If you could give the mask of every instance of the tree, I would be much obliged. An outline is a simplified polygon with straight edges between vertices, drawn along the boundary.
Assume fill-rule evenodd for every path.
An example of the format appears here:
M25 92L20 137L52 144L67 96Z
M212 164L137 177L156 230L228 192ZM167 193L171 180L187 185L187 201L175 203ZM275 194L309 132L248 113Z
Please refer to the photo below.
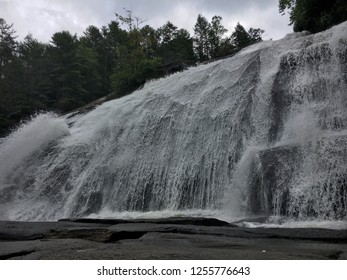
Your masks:
M250 28L248 32L246 30L239 22L231 36L231 39L236 51L239 51L244 48L252 44L262 41L262 35L265 31L258 28L257 29L253 28Z
M50 74L52 79L50 94L50 105L53 106L62 111L69 111L79 106L83 105L84 96L87 92L83 85L83 77L81 73L81 65L78 61L77 57L78 43L77 36L67 31L64 31L53 34L51 44L48 49L51 68Z
M20 43L18 49L19 53L19 57L24 68L25 74L24 81L25 79L25 89L26 107L29 115L34 110L41 110L45 109L47 100L46 92L49 87L50 81L48 73L48 65L47 61L46 52L47 46L44 44L33 38L34 37L30 34L25 37L24 41Z
M239 22L231 36L233 43L237 51L238 51L251 44L251 39L249 34L245 29Z
M257 43L262 41L262 35L264 34L264 30L263 30L259 28L250 28L248 31L248 33L250 37L251 44Z
M219 57L223 57L234 54L237 51L235 45L234 45L231 37L226 37L228 38L223 39L219 48Z
M210 52L211 58L216 58L221 56L221 46L223 39L224 34L227 32L227 28L226 30L222 24L221 25L222 17L220 16L214 16L212 19L209 30L209 36Z
M210 24L206 18L199 14L194 30L194 49L199 61L204 61L219 58L228 55L232 53L234 48L232 47L231 42L229 38L223 38L227 30L222 24L222 16L213 16Z
M114 36L114 33L110 34L110 29L114 29L111 27L104 27L102 32L99 28L92 26L88 26L84 34L79 40L81 48L88 48L92 50L94 54L92 55L98 60L93 71L98 77L98 92L97 96L99 97L106 94L111 90L109 78L115 66L116 61L112 46L115 41L109 38Z
M168 22L158 29L159 39L161 44L167 44L174 39L177 33L177 29L179 29L169 21Z
M279 0L279 11L283 14L288 10L290 17L290 25L292 25L295 32L306 30L314 33L322 31L342 22L347 20L347 2L343 0Z
M193 41L188 31L184 29L179 29L170 22L167 22L165 25L158 29L159 39L160 45L158 50L158 54L162 59L162 70L166 73L170 73L174 71L173 69L179 69L183 67L183 63L184 64L192 65L195 61L195 56L193 50Z
M103 27L101 31L104 39L101 51L100 61L103 70L102 74L105 91L103 92L107 93L111 92L113 89L110 78L116 71L122 71L122 62L126 59L128 51L127 46L129 42L129 32L126 31L120 28L120 23L116 21L112 21L108 25Z
M119 61L110 78L115 97L120 97L129 93L145 83L148 79L157 77L158 73L157 70L161 63L160 58L156 56L156 35L153 29L146 25L143 29L133 28L126 33L126 39L120 47Z
M1 79L5 78L4 75L5 75L4 70L7 64L11 62L11 61L15 56L17 45L16 40L15 42L16 37L14 34L16 33L14 29L13 28L13 24L9 25L8 25L4 19L0 18L0 77Z
M83 35L80 39L80 42L87 47L91 48L97 51L101 49L104 43L104 38L99 28L96 27L91 25L90 27L89 25L84 33L84 37Z
M128 26L128 31L137 30L139 29L140 25L146 21L146 20L134 15L133 11L128 9L123 8L125 12L125 15L120 15L122 14L115 13L117 20L122 24L124 24Z
M141 40L141 44L146 57L150 58L154 58L156 56L159 46L159 36L157 31L148 25L147 25L140 29Z
M81 82L81 86L85 93L81 98L82 103L88 103L106 94L104 93L102 83L102 79L100 74L98 64L99 66L98 56L97 52L93 49L79 44L77 48L76 55L76 62L78 65L78 70L82 78Z
M23 68L18 57L18 44L16 41L15 31L13 28L13 24L8 25L4 19L0 18L0 134L2 134L8 129L21 119L21 105L22 101L21 97L23 92L22 91L24 87L23 74Z
M184 29L179 29L176 33L172 45L173 43L173 48L176 49L176 54L179 60L189 65L193 65L196 61L196 57L193 50L193 40L188 31Z
M204 61L210 59L210 46L209 41L210 29L210 25L206 18L200 14L199 13L197 20L197 21L194 27L194 48L199 61Z

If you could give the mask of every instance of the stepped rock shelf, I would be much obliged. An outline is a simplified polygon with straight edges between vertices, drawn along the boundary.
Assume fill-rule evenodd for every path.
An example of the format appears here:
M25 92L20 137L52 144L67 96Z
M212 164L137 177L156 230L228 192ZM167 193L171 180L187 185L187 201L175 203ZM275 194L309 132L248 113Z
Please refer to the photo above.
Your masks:
M195 218L181 218L122 220L77 219L54 222L0 222L0 259L68 259L210 259L322 259L347 260L347 230L314 229L304 228L299 229L271 228L244 228L215 219Z

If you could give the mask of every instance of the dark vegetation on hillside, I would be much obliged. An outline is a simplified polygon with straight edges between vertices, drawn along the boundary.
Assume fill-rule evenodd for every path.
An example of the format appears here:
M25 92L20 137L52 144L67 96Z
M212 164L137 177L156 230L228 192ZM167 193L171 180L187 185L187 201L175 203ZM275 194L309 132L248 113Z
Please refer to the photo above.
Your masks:
M292 24L295 32L298 32L306 30L314 33L322 31L347 20L347 0L279 0L279 9L282 14L287 10L289 11L290 19L290 24Z
M124 15L116 14L115 20L101 28L90 26L86 29L83 36L78 37L67 31L56 32L49 43L41 43L30 34L21 42L17 41L16 32L12 24L7 24L4 19L0 19L0 136L3 136L20 121L27 118L36 112L45 111L54 111L60 113L68 112L99 98L111 94L111 98L117 98L125 95L141 86L148 80L158 78L174 72L180 71L199 62L203 62L223 57L234 53L246 46L260 41L264 30L251 28L248 31L239 23L230 37L225 36L227 31L222 24L222 17L214 16L211 22L199 14L194 30L193 38L186 29L180 29L170 22L157 29L144 25L144 21L133 14L132 10L124 10Z

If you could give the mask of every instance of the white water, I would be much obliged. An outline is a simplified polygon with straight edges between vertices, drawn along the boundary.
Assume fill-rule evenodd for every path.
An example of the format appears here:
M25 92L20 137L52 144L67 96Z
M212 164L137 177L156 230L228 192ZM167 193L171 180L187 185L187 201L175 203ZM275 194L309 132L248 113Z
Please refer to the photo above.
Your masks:
M63 118L59 118L53 114L48 113L39 115L33 118L30 122L24 123L13 133L2 142L0 148L0 162L2 163L0 166L0 179L1 180L0 188L2 188L7 175L22 162L33 153L40 149L44 149L48 143L62 137L70 134L68 127Z
M21 127L0 145L0 219L21 220L53 220L66 217L138 217L142 215L149 217L183 215L213 216L231 220L253 214L288 216L297 221L316 220L342 220L346 217L347 159L347 115L346 76L347 24L344 23L328 31L314 35L288 36L282 40L265 42L249 47L233 57L201 66L146 84L144 88L126 97L105 103L89 113L64 120L51 115L39 116L30 123Z
M347 220L331 220L311 219L307 219L302 221L298 220L290 219L283 219L283 217L269 217L267 221L261 222L249 222L245 221L241 222L236 222L235 224L242 227L255 228L324 228L336 230L347 230Z

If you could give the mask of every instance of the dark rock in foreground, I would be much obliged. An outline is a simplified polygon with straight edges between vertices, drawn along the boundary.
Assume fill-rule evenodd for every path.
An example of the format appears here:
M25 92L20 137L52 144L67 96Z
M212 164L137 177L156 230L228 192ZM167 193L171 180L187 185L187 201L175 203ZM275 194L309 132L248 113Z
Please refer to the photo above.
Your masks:
M193 218L167 218L169 219L137 220L104 220L90 219L64 220L56 222L0 222L0 259L347 259L347 230L311 229L256 228L256 229L236 227L215 219Z
M136 223L144 223L167 224L188 225L211 226L230 226L230 224L224 221L219 220L214 218L198 218L176 217L168 217L170 218L150 219L134 219L130 220L118 219L93 219L89 218L71 219L63 219L59 221L75 222L82 223L97 223L115 225L115 224Z

